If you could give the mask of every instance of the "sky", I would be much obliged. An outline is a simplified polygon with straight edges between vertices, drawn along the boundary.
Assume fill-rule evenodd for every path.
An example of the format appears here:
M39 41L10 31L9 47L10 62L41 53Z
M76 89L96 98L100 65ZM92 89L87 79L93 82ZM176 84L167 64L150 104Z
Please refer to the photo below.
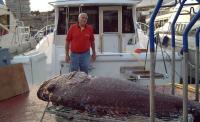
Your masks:
M49 2L56 1L54 0L30 0L30 7L31 11L41 11L42 12L51 10L54 8L52 6L47 3ZM4 2L5 4L5 0L3 0Z
M55 1L53 0L30 0L30 5L31 11L35 11L39 10L40 11L48 11L53 9L53 7L47 3L50 2Z

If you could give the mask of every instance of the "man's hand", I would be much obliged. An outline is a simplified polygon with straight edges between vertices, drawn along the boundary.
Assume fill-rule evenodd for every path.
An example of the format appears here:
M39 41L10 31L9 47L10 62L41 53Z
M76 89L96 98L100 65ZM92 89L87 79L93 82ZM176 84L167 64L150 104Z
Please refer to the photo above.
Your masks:
M66 54L65 59L66 62L69 63L70 63L70 58L69 54Z
M91 61L93 62L96 61L96 53L93 53L91 57Z

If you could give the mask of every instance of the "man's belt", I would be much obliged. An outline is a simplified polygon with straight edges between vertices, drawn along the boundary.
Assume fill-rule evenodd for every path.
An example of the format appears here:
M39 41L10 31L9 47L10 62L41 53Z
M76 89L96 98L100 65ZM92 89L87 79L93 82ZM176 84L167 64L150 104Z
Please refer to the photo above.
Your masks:
M88 52L89 50L81 52L72 51L72 53L81 54Z

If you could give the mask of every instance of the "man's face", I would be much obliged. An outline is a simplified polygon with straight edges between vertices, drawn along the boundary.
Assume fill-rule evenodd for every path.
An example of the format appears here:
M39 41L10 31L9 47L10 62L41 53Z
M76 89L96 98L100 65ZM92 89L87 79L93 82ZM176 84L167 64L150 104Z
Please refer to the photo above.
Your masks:
M80 16L79 19L79 23L81 26L85 26L87 22L88 17L86 16L88 15L84 15L84 14Z

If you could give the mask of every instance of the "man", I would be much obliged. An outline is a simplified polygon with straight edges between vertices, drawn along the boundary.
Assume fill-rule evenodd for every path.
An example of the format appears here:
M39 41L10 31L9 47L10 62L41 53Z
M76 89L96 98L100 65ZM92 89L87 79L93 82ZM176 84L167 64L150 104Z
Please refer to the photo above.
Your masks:
M95 61L96 60L96 56L94 38L93 29L89 24L88 26L87 21L88 17L86 13L80 13L78 17L78 23L76 24L71 25L70 29L68 31L65 45L66 57L66 62L69 63L70 63L70 71L82 71L88 74L88 70L90 59L90 46L92 49L92 54L91 61ZM71 53L69 56L69 46L70 48Z

